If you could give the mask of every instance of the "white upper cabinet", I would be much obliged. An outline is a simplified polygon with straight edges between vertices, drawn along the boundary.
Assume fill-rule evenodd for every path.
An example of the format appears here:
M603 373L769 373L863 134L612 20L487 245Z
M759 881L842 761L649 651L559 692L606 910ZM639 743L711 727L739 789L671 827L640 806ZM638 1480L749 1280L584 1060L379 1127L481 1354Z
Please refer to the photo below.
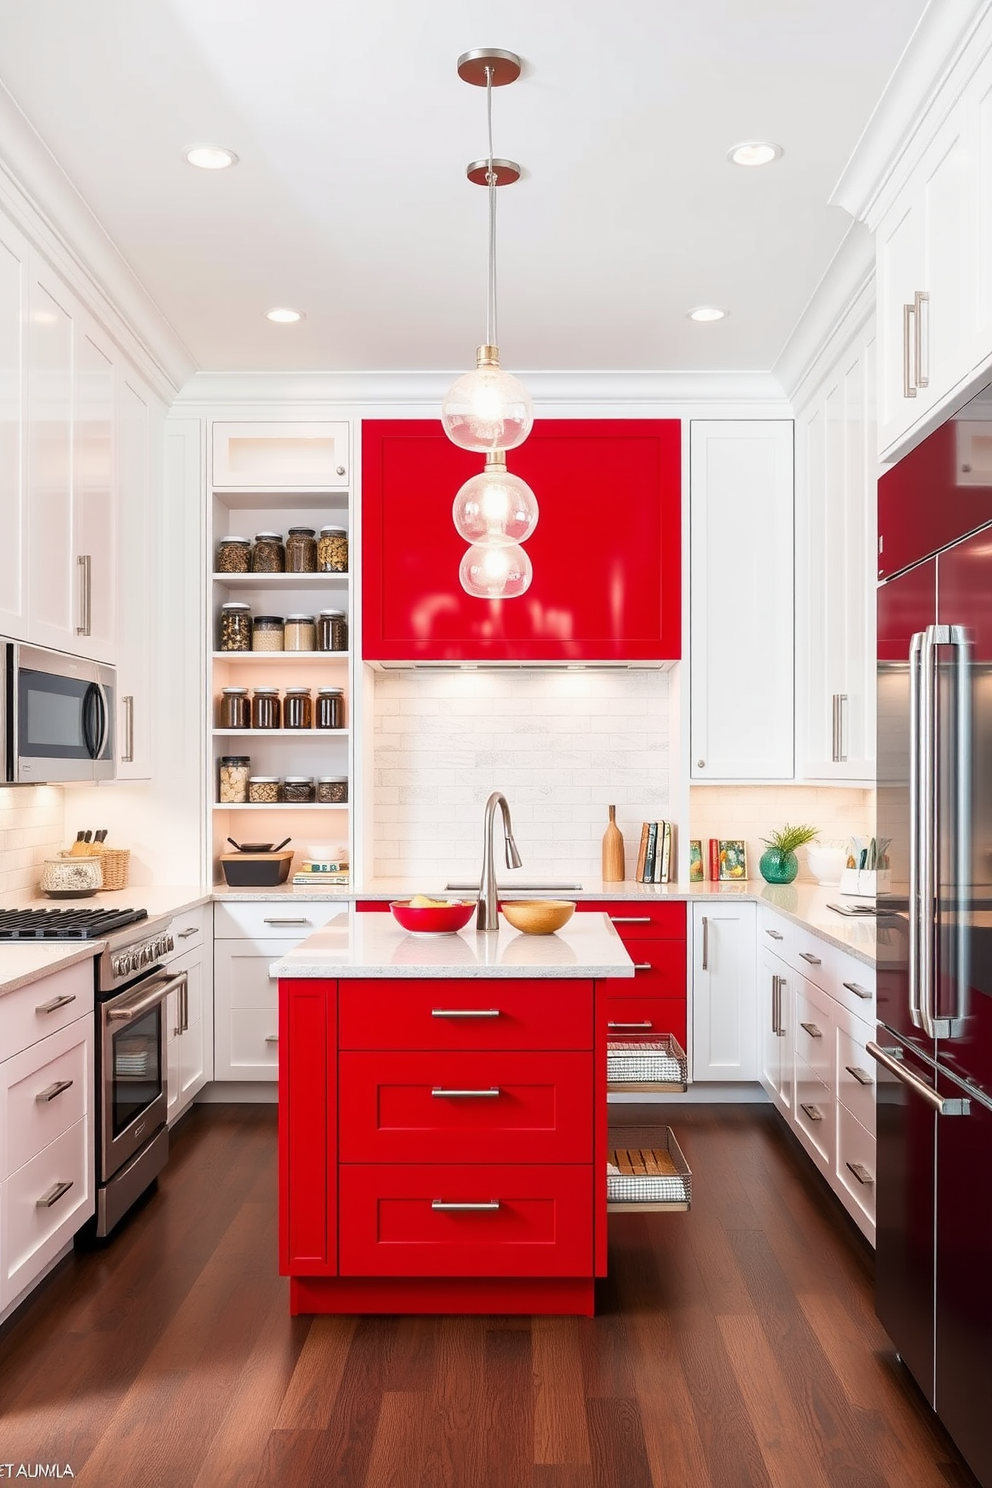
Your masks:
M26 637L28 620L26 544L27 506L25 433L26 413L25 335L28 322L28 244L4 219L0 217L0 527L4 539L0 544L0 633L20 639Z
M147 389L131 374L120 373L116 383L117 469L119 494L118 529L120 551L118 601L120 618L118 656L118 716L117 721L118 779L145 779L151 775L151 594L153 578L151 569L152 399Z
M794 775L794 617L793 423L786 420L758 421L693 420L690 431L690 774L697 782L791 780Z
M280 491L347 488L350 484L349 427L347 422L314 421L277 423L219 422L213 424L212 459L212 485L216 488L235 490L271 489Z
M78 612L74 649L102 660L114 660L117 646L117 508L115 370L108 345L86 316L78 317L74 363L73 473L72 500Z
M875 414L875 336L871 321L847 343L796 417L797 601L797 777L825 782L874 781L875 687L875 524L877 469Z

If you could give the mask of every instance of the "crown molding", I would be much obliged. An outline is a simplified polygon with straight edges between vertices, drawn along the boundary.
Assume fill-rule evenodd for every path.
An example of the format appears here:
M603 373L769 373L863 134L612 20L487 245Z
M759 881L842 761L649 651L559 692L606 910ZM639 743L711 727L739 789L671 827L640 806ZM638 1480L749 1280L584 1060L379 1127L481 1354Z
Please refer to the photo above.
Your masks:
M901 177L900 161L912 151L925 125L927 138L934 134L988 48L992 37L992 0L931 0L908 42L828 201L841 207L857 220L874 227L881 216L886 190L893 178Z
M0 83L0 205L99 321L162 397L169 401L194 372L197 365L74 185L2 83Z
M819 371L874 310L875 297L873 236L863 224L855 222L850 227L837 252L816 287L773 370L792 406L799 407L812 390Z
M326 411L331 404L352 415L439 417L440 403L459 372L338 372L198 372L184 384L175 402L177 412L192 409L217 411L218 406L243 409L292 404ZM745 408L787 405L779 381L768 372L599 372L529 371L516 369L543 417L574 416L586 412L615 417L658 417L671 407L683 413L687 405L709 408L715 403Z

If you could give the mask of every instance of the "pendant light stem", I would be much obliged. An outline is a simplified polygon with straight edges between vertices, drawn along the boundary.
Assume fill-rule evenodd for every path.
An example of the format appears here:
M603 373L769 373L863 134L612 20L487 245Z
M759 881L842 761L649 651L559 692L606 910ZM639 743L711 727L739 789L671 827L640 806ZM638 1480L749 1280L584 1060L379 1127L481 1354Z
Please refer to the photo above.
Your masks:
M488 155L487 178L489 206L488 287L487 312L487 345L498 347L497 293L496 276L496 200L497 180L493 165L492 93L493 67L486 65L486 80Z

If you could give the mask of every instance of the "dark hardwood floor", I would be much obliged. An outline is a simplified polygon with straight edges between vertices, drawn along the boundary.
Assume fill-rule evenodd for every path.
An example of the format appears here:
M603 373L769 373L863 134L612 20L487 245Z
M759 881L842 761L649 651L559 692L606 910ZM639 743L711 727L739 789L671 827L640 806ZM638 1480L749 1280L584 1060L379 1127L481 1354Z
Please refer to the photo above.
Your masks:
M104 1248L76 1253L0 1336L0 1470L4 1464L66 1464L85 1488L317 1488L898 1488L973 1488L973 1480L898 1363L872 1311L872 1254L819 1181L770 1107L683 1107L670 1114L693 1173L693 1205L688 1215L611 1215L610 1279L602 1285L597 1318L289 1318L286 1281L276 1275L275 1106L196 1107L178 1131L160 1187Z

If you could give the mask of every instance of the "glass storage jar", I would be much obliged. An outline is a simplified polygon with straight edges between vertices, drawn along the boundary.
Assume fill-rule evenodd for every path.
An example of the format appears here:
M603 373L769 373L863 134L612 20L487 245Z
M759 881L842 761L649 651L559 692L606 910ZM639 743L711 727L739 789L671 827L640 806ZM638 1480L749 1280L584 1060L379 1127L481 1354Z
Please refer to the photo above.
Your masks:
M221 605L219 643L219 650L224 651L246 651L252 648L253 627L249 604L239 601L229 601Z
M348 786L347 777L317 777L316 798L319 804L339 804L348 802Z
M311 692L309 688L301 687L286 688L283 711L284 717L284 727L288 729L310 729L313 725Z
M250 711L247 688L240 687L222 688L218 713L218 726L222 729L244 729L250 727Z
M256 651L283 651L284 621L282 616L255 616L251 650Z
M317 544L315 529L306 527L289 527L285 548L286 572L311 573L317 571Z
M281 725L281 703L278 688L265 686L254 688L251 704L251 727L258 729L278 729Z
M218 545L216 560L216 572L226 574L240 574L250 572L251 542L249 538L231 535L221 539Z
M285 803L296 804L309 804L315 801L315 783L312 777L285 776L282 787L282 799Z
M342 527L326 526L321 528L318 543L318 567L321 572L336 572L343 573L348 571L349 553L348 531Z
M345 610L321 610L317 622L317 650L341 652L348 650L348 633L347 620Z
M343 690L339 688L318 688L315 709L315 727L319 729L339 729L344 727L344 707Z
M274 804L278 802L280 791L280 782L279 777L270 777L254 776L249 778L248 787L248 799L251 804Z
M239 804L248 801L248 786L250 771L250 756L221 756L219 760L219 782L218 799L221 804Z
M285 571L285 551L281 534L274 532L259 532L255 536L251 557L251 568L253 572L264 573L281 572Z
M285 651L313 651L316 646L316 630L314 616L303 614L291 614L286 617L283 643Z

